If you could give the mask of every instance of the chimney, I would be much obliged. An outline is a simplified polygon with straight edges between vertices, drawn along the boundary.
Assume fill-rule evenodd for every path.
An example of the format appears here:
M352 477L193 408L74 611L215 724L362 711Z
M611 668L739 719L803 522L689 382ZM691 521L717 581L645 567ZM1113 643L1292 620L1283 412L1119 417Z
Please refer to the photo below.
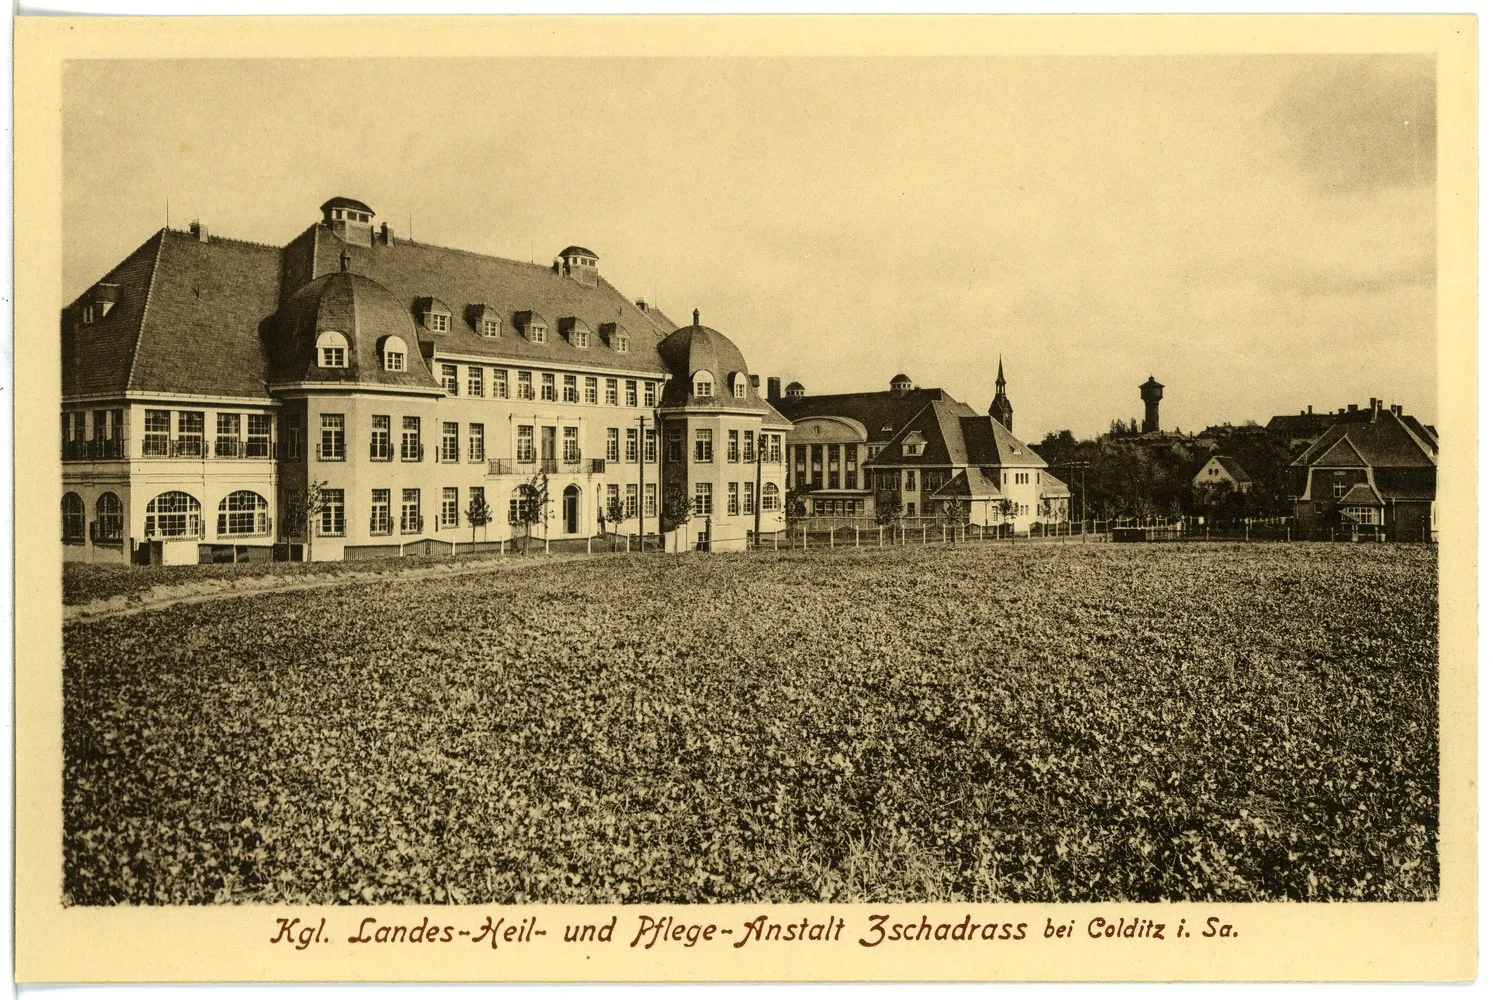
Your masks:
M755 389L760 388L760 376L756 374L749 374L750 385Z
M193 220L189 226L189 232L201 242L206 243L209 241L209 231L207 227L198 220Z
M1358 404L1354 403L1350 403L1347 407L1347 412L1351 414L1358 412Z
M1382 401L1376 397L1371 397L1369 403L1369 408L1371 416L1371 421L1377 420L1381 410Z
M1397 417L1403 416L1403 409L1401 404L1391 404L1391 412Z
M779 377L771 376L767 378L767 400L771 403L778 402L781 398L781 380Z
M648 311L648 303L643 299L641 298L635 301L635 306L641 311L645 313Z
M1311 404L1309 404L1305 411L1306 415L1313 415L1313 408Z
M394 242L392 230L388 223L386 222L381 224L379 232L379 241L386 246L392 246Z

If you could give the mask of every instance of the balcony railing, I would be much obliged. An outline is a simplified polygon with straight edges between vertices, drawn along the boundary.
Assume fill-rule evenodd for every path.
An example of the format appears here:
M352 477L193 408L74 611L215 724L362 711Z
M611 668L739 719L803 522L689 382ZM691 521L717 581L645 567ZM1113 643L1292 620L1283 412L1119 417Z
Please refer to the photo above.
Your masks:
M412 462L424 461L424 448L423 444L407 441L403 443L401 450L401 461Z
M401 534L416 534L424 531L424 519L423 515L417 515L413 517L401 515Z
M369 455L370 461L386 462L392 461L393 455L392 447L387 439L375 439L370 442L370 451Z
M374 513L370 518L370 535L379 536L385 536L393 534L393 522L388 512Z
M110 439L108 440L76 440L63 442L63 460L73 460L119 459L124 457L124 443L122 439Z
M316 446L316 457L318 461L345 461L345 447L341 441L328 448L324 443L319 442Z
M603 458L592 458L590 461L590 473L597 474L605 473L607 468L607 461Z

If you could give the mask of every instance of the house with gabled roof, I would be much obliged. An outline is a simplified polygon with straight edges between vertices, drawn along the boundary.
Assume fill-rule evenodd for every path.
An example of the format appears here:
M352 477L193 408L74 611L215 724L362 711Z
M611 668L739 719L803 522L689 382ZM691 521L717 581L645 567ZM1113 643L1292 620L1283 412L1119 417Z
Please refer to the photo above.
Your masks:
M1227 455L1212 455L1193 478L1192 483L1194 487L1216 487L1236 490L1242 493L1248 492L1253 484L1253 479L1237 460Z
M546 538L580 540L593 533L615 501L640 535L663 531L664 488L677 489L693 502L709 548L743 544L750 533L782 528L783 438L791 426L760 394L741 354L724 335L695 324L678 328L658 309L620 294L602 275L597 253L571 245L545 266L397 238L366 203L339 196L321 205L322 217L281 247L223 238L196 222L186 231L161 229L61 311L64 558L97 561L269 558L275 546L320 560L436 550L470 538L468 512L486 505L495 517L481 533L492 542L512 538L524 522L520 485L538 474L548 478L552 503L538 529ZM713 440L750 440L760 468L729 464ZM298 515L311 483L321 484L321 502L309 518Z
M1369 537L1401 541L1435 541L1437 532L1435 508L1439 441L1434 429L1403 413L1402 408L1372 397L1366 409L1351 404L1291 465L1301 477L1302 490L1295 503L1296 518L1305 534L1332 537Z

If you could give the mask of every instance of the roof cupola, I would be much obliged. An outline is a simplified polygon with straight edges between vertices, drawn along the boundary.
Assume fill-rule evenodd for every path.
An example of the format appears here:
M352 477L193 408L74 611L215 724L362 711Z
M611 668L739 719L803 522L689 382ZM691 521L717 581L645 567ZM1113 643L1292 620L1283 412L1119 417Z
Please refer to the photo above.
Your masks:
M556 259L555 269L561 276L568 277L586 287L597 287L599 280L599 261L595 253L586 248L572 245L562 250Z
M323 215L322 224L329 228L346 242L366 247L373 246L373 210L365 204L354 199L338 196L322 204L321 209Z

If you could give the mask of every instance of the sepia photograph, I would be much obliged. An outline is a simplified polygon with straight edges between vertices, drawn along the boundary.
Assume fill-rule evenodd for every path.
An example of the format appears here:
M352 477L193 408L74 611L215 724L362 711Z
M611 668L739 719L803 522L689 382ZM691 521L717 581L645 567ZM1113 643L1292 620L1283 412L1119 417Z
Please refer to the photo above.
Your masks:
M736 942L824 938L858 906L846 937L917 932L858 914L908 904L1087 904L1073 937L1183 937L1138 904L1436 904L1445 885L1441 530L1466 545L1476 528L1442 514L1439 425L1469 436L1473 402L1446 397L1438 175L1438 56L1432 51L756 55L376 56L355 46L309 56L64 59L60 79L58 248L51 394L58 438L60 685L60 869L42 878L61 912L248 906L333 920L348 942L397 921L400 939L465 907L524 907L553 946L608 934L669 942L668 906L742 903ZM1044 932L967 910L987 941ZM588 924L546 919L553 904L609 908Z

